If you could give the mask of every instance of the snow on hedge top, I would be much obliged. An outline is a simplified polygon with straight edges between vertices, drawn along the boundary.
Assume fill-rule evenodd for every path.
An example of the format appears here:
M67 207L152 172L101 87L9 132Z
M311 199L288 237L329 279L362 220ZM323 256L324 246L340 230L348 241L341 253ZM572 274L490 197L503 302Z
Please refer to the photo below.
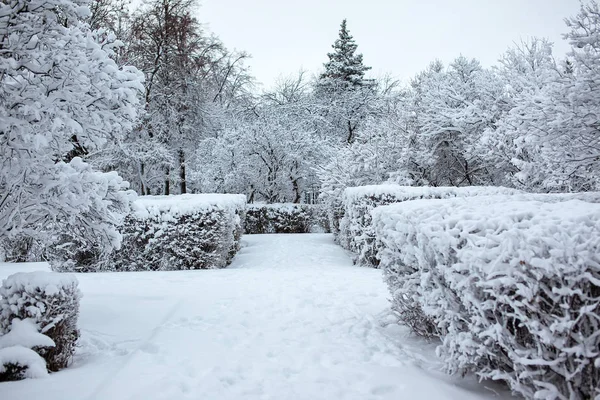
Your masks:
M488 258L490 250L488 245L500 243L504 253L498 258L517 259L517 248L524 248L523 252L532 252L528 245L545 242L552 257L557 257L557 252L561 251L564 257L571 257L578 252L600 252L600 204L577 200L556 201L556 196L548 195L535 195L539 199L532 200L517 196L484 196L438 200L434 199L418 200L378 207L372 211L373 221L379 237L390 239L401 245L417 231L419 235L430 238L439 237L436 241L439 249L454 247L460 250L459 241L466 240L473 246L485 248ZM469 261L481 264L476 258L483 256L476 252L472 252L475 258ZM446 240L451 240L445 244L439 241L444 236L440 232L447 232ZM465 248L463 257L468 260L469 249ZM566 247L558 243L570 243ZM576 244L584 246L577 250ZM551 201L539 201L544 198Z
M61 273L41 271L34 272L22 272L16 273L3 280L2 288L0 286L0 295L7 298L14 294L19 294L24 291L28 293L37 293L41 291L47 296L59 295L61 288L78 286L78 281L74 275Z
M205 211L217 208L229 210L243 209L246 205L246 196L242 194L183 194L181 195L159 196L140 196L134 203L134 214L136 218L143 219L162 214L167 214L173 216L188 215L200 211Z
M274 203L270 204L262 203L253 203L247 205L247 209L264 209L262 208L273 209L290 211L294 211L300 208L311 207L313 205L298 203Z
M383 196L387 195L395 197L400 201L423 198L443 198L460 197L504 194L509 195L523 193L518 190L504 187L482 186L460 187L422 187L402 186L394 184L383 184L381 185L370 185L346 188L343 195L346 201L354 201L360 198L374 196Z

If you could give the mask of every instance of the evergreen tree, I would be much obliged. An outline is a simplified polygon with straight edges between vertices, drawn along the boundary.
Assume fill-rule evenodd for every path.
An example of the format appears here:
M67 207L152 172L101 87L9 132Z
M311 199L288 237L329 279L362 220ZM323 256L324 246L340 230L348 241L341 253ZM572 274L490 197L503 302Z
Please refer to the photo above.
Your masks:
M373 86L373 80L365 79L365 72L372 68L363 64L363 54L356 54L357 45L347 29L347 24L346 19L343 19L339 33L339 37L335 42L333 46L334 51L328 54L329 61L324 64L325 70L320 76L318 84L320 88L327 89L350 89L368 86Z
M365 78L365 73L371 68L363 65L363 55L356 53L357 45L347 29L346 20L343 20L338 38L333 45L334 51L328 54L329 60L325 65L325 70L320 76L316 84L316 103L320 109L321 123L320 130L324 138L334 138L346 143L352 143L358 134L361 122L369 115L376 93L374 80Z

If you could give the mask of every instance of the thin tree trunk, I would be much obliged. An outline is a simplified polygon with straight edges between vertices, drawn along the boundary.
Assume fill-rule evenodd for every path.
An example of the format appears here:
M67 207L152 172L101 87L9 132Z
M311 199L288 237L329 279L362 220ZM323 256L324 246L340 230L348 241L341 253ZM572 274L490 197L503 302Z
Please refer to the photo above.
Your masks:
M140 177L141 193L142 195L146 195L146 187L144 183L144 179L143 177L144 175L145 165L142 161L140 164L139 172L140 174L139 179Z
M293 203L296 204L300 203L301 198L301 194L298 182L299 177L294 179L291 175L290 178L292 183L293 189L293 190L295 194L295 199L294 197Z
M179 151L180 174L180 193L183 194L187 193L186 183L186 179L185 158L185 153L182 148Z
M165 195L169 195L170 193L170 169L167 167L165 171L166 177L165 176L164 187L164 193Z

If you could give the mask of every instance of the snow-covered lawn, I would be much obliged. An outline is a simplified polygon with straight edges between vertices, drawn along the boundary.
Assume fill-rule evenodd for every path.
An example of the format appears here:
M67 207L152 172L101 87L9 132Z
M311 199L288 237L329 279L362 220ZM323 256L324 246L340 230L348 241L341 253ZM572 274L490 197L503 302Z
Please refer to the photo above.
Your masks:
M385 326L388 294L379 270L353 266L349 256L326 234L289 234L285 235L244 235L242 249L228 269L196 271L78 274L83 295L80 322L82 336L79 351L73 366L47 378L0 384L0 399L90 400L151 399L292 399L315 400L358 399L452 399L461 400L511 397L504 391L498 396L499 387L444 375L439 371L433 352L435 347L409 335L405 329L393 324ZM0 278L14 272L2 266Z

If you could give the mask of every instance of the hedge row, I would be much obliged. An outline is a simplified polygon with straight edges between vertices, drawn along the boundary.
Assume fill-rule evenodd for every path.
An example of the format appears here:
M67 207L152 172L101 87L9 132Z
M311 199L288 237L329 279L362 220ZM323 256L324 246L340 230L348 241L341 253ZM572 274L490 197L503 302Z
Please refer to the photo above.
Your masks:
M516 194L520 192L513 189L498 187L411 187L390 184L386 185L373 185L347 188L343 191L341 202L343 209L342 216L339 222L339 228L337 240L340 245L356 254L355 263L362 265L378 267L379 262L376 256L377 251L374 232L371 219L371 211L379 206L419 199L439 199L500 194Z
M441 200L415 200L376 208L372 213L374 230L379 246L378 257L392 296L392 307L400 319L419 335L438 337L441 341L438 351L450 373L474 373L481 378L507 381L513 391L530 399L599 399L600 394L600 204L570 199L579 197L589 201L597 201L599 196L595 195L533 195L533 199L526 196L488 196Z
M284 203L286 204L250 204L247 206L245 223L245 233L250 234L281 233L298 233L321 232L329 232L329 226L327 217L322 206L318 205L298 204Z
M242 235L246 201L244 195L189 194L176 196L143 196L134 203L136 210L133 214L127 217L121 231L123 238L121 249L112 253L110 261L106 265L106 269L118 271L206 269L223 268L229 264L240 247L240 240Z

